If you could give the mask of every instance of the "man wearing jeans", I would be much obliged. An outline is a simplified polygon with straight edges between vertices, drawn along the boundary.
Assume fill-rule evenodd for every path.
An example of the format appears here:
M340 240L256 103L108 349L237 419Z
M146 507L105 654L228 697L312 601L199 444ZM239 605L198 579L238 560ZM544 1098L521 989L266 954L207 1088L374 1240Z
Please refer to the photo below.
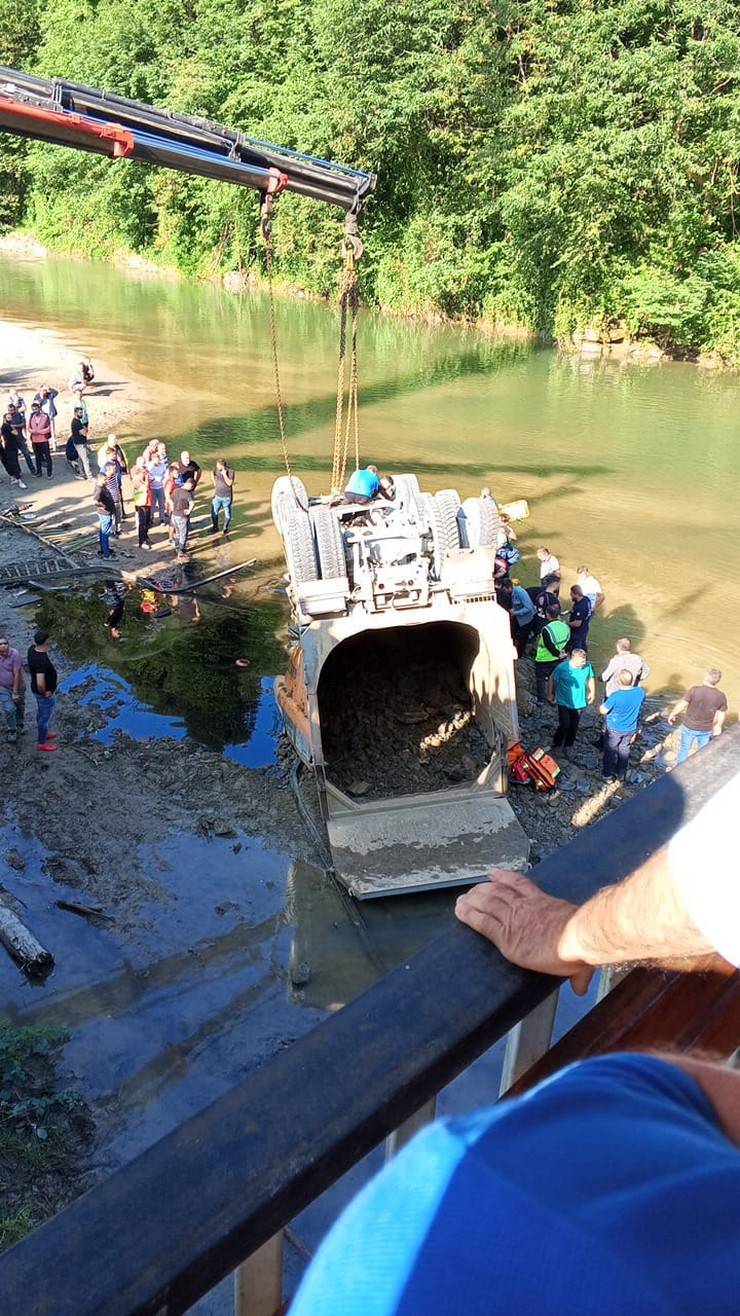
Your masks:
M685 761L694 746L698 749L705 747L711 737L721 735L727 711L727 699L723 692L717 688L721 679L721 672L713 667L707 673L702 685L690 688L686 695L677 701L667 719L672 726L676 718L683 712L683 721L680 732L681 736L677 764Z
M58 747L52 743L56 738L56 733L48 730L49 723L53 712L57 685L57 671L48 654L48 633L40 628L34 635L34 644L29 648L27 658L29 671L31 676L31 687L37 703L37 751L54 752Z
M212 533L217 533L219 524L219 514L222 510L224 515L223 526L223 534L227 533L232 514L233 490L235 474L228 466L224 458L219 458L212 473L212 479L214 491L211 508Z
M640 713L645 697L645 690L635 686L632 673L625 669L619 673L619 688L603 702L599 710L606 720L603 766L603 775L609 780L625 780L631 743L637 728Z
M178 560L183 560L187 557L186 548L189 520L194 504L192 496L193 486L193 479L187 478L183 485L174 489L171 496L172 512L172 521Z
M108 480L113 478L116 469L114 463L108 461L99 476L94 491L94 498L99 520L99 541L100 545L97 555L107 560L115 556L110 547L110 537L113 531L116 506L113 496L108 485Z
M25 685L20 655L16 649L12 648L6 638L0 638L0 703L7 722L7 739L9 743L17 743L18 733L23 731L25 709Z

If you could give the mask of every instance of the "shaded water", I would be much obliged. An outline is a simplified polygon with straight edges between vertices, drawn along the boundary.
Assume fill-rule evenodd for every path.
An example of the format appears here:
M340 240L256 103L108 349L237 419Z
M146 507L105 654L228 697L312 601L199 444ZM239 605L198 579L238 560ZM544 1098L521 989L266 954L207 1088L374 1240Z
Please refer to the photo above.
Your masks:
M619 635L628 634L652 664L651 689L672 688L697 679L710 661L722 667L731 707L736 706L740 676L740 628L728 623L740 598L740 551L736 491L740 468L740 417L737 376L705 373L690 365L640 366L588 361L487 339L473 331L419 327L367 314L361 325L362 452L383 468L416 470L426 488L456 485L464 496L489 483L500 500L528 497L533 516L522 528L520 578L529 584L535 577L532 553L538 543L547 542L562 560L566 581L583 561L599 576L608 597L604 615L592 632L594 658L601 661ZM280 568L282 559L267 507L271 482L280 471L264 297L228 295L218 289L132 275L109 267L57 260L20 262L0 258L0 299L4 315L63 330L70 344L113 359L150 380L162 403L152 410L150 431L184 439L198 457L223 453L237 467L239 518L249 533L249 551ZM331 463L337 326L334 310L307 302L283 301L278 306L283 382L295 469L314 493L327 488ZM188 390L173 405L167 390L173 380Z

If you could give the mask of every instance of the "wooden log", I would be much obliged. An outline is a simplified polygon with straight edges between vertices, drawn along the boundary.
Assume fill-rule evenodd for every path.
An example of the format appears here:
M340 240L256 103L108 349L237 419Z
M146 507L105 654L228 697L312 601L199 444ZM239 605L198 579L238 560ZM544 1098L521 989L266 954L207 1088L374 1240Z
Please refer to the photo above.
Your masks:
M12 956L28 974L46 973L54 963L53 955L41 945L16 915L4 904L0 901L0 940Z

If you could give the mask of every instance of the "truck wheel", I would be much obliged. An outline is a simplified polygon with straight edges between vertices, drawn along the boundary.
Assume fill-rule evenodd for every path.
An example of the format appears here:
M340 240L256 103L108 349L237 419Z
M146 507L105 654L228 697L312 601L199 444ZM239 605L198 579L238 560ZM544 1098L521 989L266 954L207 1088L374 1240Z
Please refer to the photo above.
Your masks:
M282 534L287 565L292 584L296 586L317 580L319 576L311 524L308 514L294 506L292 509L288 508L283 509L282 524Z
M461 542L464 547L473 548L497 545L500 519L496 505L492 499L468 498L462 503L458 515Z
M302 509L306 511L309 505L309 498L304 484L298 477L285 475L278 478L273 485L271 497L271 508L273 521L279 533L283 536L283 526L286 512L292 509Z
M420 496L425 519L428 525L432 540L433 552L433 575L440 580L444 560L450 551L459 547L456 519L456 508L453 502L446 503L444 499L440 502L438 495L434 496L426 492Z
M337 518L330 507L325 504L315 504L310 509L309 516L319 563L321 578L325 580L346 577L347 571L342 535Z
M421 499L421 491L417 477L412 474L402 474L394 478L395 491L398 504L406 513L411 521L415 524L421 526L424 521L424 514Z

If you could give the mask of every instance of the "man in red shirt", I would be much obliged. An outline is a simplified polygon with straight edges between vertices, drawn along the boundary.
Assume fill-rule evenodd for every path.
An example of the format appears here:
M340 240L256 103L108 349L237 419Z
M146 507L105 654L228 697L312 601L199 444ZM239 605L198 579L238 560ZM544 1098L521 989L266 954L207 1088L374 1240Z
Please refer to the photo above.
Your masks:
M51 441L52 435L51 418L41 410L40 404L34 401L32 405L29 426L30 437L35 457L36 475L40 478L42 474L42 465L46 467L47 474L50 479L52 475Z
M672 726L679 715L684 714L680 731L681 737L677 763L683 763L695 745L698 750L706 746L712 736L720 736L723 727L727 710L727 699L724 693L718 689L721 673L718 669L712 668L707 673L702 685L691 687L683 697L677 701L668 716L668 721Z

